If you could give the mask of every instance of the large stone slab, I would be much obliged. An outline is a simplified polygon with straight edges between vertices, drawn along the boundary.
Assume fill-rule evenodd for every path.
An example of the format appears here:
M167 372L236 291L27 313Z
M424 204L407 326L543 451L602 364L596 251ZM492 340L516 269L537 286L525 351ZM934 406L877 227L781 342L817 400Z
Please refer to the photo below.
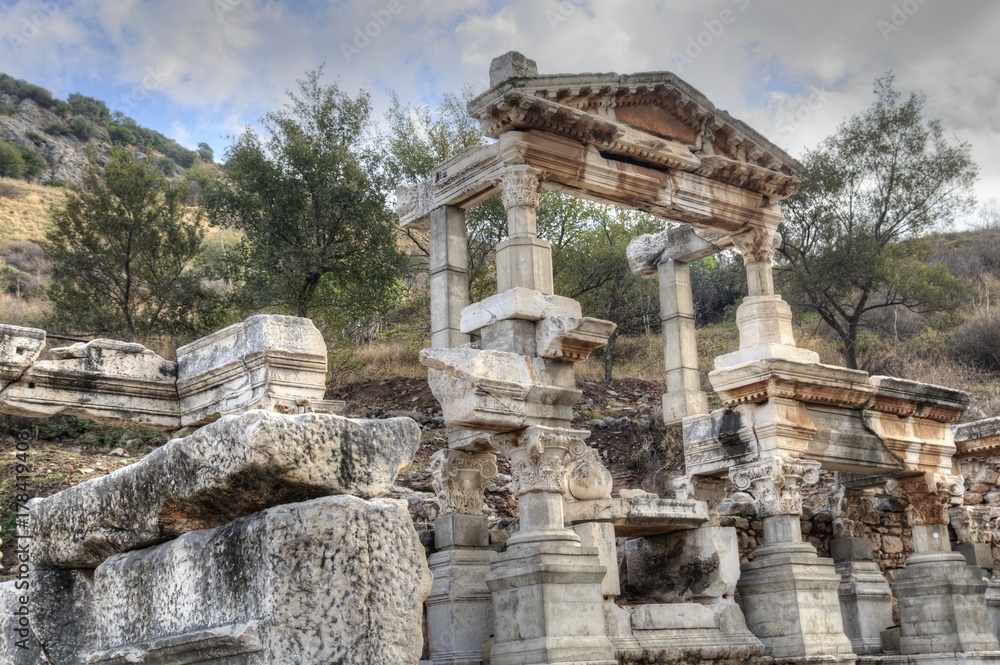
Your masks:
M0 392L0 412L27 417L47 417L60 414L80 416L101 423L116 425L125 424L146 429L170 431L180 428L176 385L177 365L141 345L105 339L99 339L52 350L52 359L34 361L13 381Z
M291 412L323 401L327 364L327 351L322 335L308 318L259 314L178 349L177 389L180 401L181 421L184 427L203 425L225 415L258 408L279 411Z
M509 432L533 425L567 427L572 419L572 407L582 394L575 386L571 363L540 358L532 358L508 352L459 348L455 349L424 349L420 355L420 362L429 369L429 383L432 391L442 406L446 423L451 427L497 433Z
M285 415L253 410L239 416L228 416L182 439L173 440L135 464L32 503L33 563L41 567L93 568L112 555L161 543L193 530L216 527L240 517L277 505L329 495L349 493L367 498L386 494L399 471L410 463L419 445L420 427L411 419L353 420L326 414Z
M290 663L341 663L345 665L416 665L424 644L421 627L422 606L432 583L423 550L403 501L339 496L280 506L240 519L217 529L194 531L157 547L114 556L94 571L92 583L87 583L90 600L68 613L69 602L81 595L78 589L53 587L33 597L33 628L49 653L59 655L46 663L106 665L132 663L238 663L242 665L286 665Z
M573 299L555 295L546 295L536 290L524 288L513 288L465 307L461 313L461 333L478 333L482 328L507 320L539 321L547 317L563 316L568 317L582 317L581 305Z
M709 520L708 509L704 502L692 500L666 499L653 496L619 497L574 501L564 501L563 507L565 524L572 525L595 521L611 523L614 527L615 535L619 537L631 537L667 533L695 529Z

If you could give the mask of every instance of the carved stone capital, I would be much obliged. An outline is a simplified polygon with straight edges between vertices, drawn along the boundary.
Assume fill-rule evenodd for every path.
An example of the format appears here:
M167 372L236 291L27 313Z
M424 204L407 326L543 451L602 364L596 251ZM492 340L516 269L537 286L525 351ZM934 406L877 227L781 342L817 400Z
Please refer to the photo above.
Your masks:
M992 510L990 506L953 506L949 512L950 523L956 534L960 543L977 543L992 544L993 536L990 526L990 521Z
M756 263L765 263L770 264L773 260L775 253L782 243L782 237L776 230L760 226L752 226L746 231L732 236L732 241L743 257L745 264Z
M802 508L801 487L814 484L819 480L820 462L790 458L775 457L764 461L732 467L729 476L739 491L747 491L754 497L760 517L765 517L784 514L795 515L801 514Z
M833 530L835 538L867 538L868 534L864 526L865 517L875 513L874 498L874 490L860 489L838 488L829 497L829 505L833 519Z
M537 207L539 202L540 184L540 171L524 165L509 167L500 177L497 183L502 191L503 206L508 210L513 207L522 206Z
M683 500L696 500L706 502L709 510L709 525L718 527L720 518L718 506L727 496L726 479L700 476L681 476L673 480L673 484L676 498Z
M942 473L928 472L921 476L910 478L889 480L886 488L892 493L906 497L909 503L906 509L906 514L910 525L947 525L950 519L949 510L952 505L960 505L964 494L964 481L962 477Z
M431 457L432 484L439 502L441 515L455 513L473 515L482 515L485 509L484 494L487 483L498 474L495 454L488 452L472 452L449 449L442 449Z
M553 492L563 494L567 492L569 474L576 461L584 459L590 449L583 439L591 433L585 430L533 426L515 432L493 435L492 445L509 459L512 477L511 486L516 496L536 492Z

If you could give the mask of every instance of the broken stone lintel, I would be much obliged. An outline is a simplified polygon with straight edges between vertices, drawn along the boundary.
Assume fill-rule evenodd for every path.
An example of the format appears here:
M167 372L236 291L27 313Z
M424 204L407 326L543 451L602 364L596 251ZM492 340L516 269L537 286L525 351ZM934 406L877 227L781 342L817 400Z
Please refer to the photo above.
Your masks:
M706 230L698 229L686 225L655 234L647 234L634 238L629 244L626 251L631 270L635 275L643 277L654 277L660 264L670 260L688 263L717 253L733 246L729 236Z
M411 419L355 420L325 414L283 415L262 411L253 411L219 420L182 439L174 439L136 463L32 503L33 564L40 568L93 568L112 555L155 545L195 530L215 527L272 506L328 495L351 494L367 498L386 494L400 470L411 464L420 440L420 429Z

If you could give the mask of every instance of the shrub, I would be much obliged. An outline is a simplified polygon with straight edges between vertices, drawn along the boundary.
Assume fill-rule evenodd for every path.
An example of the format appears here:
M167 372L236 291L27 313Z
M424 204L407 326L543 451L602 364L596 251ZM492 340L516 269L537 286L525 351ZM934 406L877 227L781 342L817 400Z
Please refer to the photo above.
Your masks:
M37 146L44 145L47 141L44 136L36 132L32 131L26 134L27 138L28 138Z
M16 110L14 105L10 103L6 102L0 102L0 115L5 115L10 116L15 114Z
M955 355L959 359L988 370L1000 371L1000 312L985 313L968 320L955 331L952 336L952 343Z
M48 168L48 164L44 157L43 157L28 146L18 145L17 148L21 153L25 166L23 177L28 178L33 178L45 172Z
M83 140L87 140L93 137L98 131L98 126L93 122L82 116L75 116L69 122L69 128L74 135Z
M137 139L135 133L125 126L117 124L110 124L107 128L110 139L113 144L120 145L136 145Z
M44 129L45 133L55 136L66 135L69 131L64 124L60 123L51 123Z
M0 176L15 178L20 178L24 176L26 167L21 151L14 145L0 141Z

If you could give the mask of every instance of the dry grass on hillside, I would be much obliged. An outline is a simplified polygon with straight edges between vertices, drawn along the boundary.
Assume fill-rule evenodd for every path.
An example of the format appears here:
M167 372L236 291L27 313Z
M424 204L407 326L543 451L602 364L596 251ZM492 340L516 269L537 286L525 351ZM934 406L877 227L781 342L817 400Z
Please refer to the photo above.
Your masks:
M65 194L63 188L29 184L22 181L6 178L0 178L0 243L15 240L26 240L37 242L44 239L45 233L51 225L51 206L62 205L65 199Z
M39 327L44 318L51 314L52 306L50 301L44 298L22 299L8 293L0 293L0 324L28 327Z

